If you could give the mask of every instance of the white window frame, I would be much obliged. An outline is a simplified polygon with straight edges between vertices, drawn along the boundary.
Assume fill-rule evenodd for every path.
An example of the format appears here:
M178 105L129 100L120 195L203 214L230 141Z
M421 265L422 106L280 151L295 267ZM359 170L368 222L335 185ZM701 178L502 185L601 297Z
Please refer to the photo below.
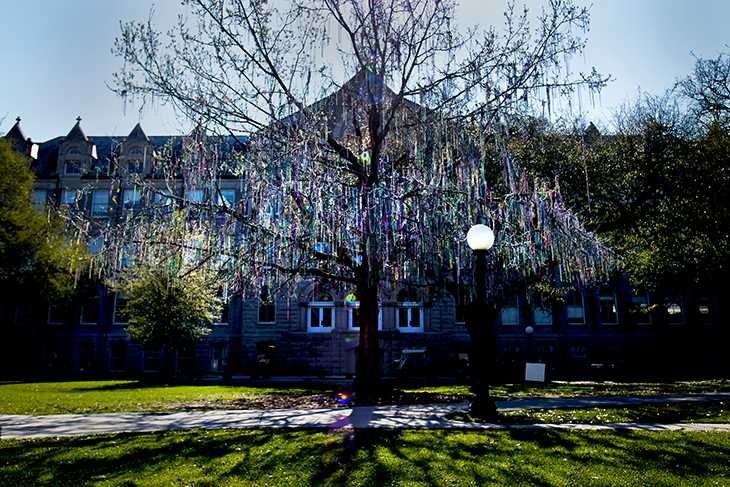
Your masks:
M335 310L334 303L330 301L312 301L308 303L307 310L307 331L313 333L331 333L335 328ZM325 316L324 309L330 309L330 322L327 326L324 322ZM316 309L318 310L318 322L315 324L312 323L312 311Z
M567 312L567 317L568 325L577 326L582 326L586 324L585 302L585 298L581 290L576 289L572 291L572 296L580 296L581 303L579 304L566 304ZM576 319L580 319L580 322L576 321L571 322L571 318ZM571 294L566 295L566 303L567 303L567 299Z
M403 333L424 333L424 317L423 302L398 302L396 309L396 329ZM401 310L407 310L408 323L404 325L401 324ZM419 326L412 326L414 312L418 314Z

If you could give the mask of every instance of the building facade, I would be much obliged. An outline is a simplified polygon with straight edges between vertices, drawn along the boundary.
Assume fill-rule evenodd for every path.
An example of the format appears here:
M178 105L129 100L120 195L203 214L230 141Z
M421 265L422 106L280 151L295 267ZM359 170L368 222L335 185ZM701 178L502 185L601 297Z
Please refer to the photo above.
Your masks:
M496 381L522 381L526 362L545 362L548 379L678 379L726 377L729 369L726 297L704 290L680 294L671 289L651 294L630 288L626 279L619 277L602 287L576 289L562 301L544 304L527 295L516 296L502 309L494 326L492 342L473 349L465 323L466 297L456 289L399 289L381 297L379 323L383 373L389 375L468 376L470 353L489 353ZM223 291L224 307L210 334L196 341L178 343L173 357L129 340L126 331L125 298L96 283L85 287L76 299L52 304L17 295L15 310L5 310L6 340L2 376L78 377L155 377L171 365L178 377L226 377L354 375L359 349L358 307L343 290L332 289L313 281L304 281L294 292L275 294L263 286L229 295ZM37 179L34 194L37 204L54 204L101 221L112 221L123 213L183 197L202 204L213 198L222 198L235 209L251 205L238 180L223 169L217 172L217 195L180 174L162 177L154 155L163 150L185 151L185 137L148 137L138 123L126 137L86 137L79 118L68 134L37 145L26 138L18 122L6 136L16 141L16 148L32 158ZM130 178L118 177L122 173L146 178L156 190L144 192ZM245 145L229 140L230 150L245 151Z

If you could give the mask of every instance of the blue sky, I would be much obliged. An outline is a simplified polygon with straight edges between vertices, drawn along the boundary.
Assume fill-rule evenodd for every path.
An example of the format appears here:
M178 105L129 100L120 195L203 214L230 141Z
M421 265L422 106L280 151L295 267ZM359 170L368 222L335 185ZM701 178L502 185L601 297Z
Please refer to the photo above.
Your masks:
M0 0L0 118L5 117L0 127L3 135L20 115L25 134L38 143L69 132L77 116L82 116L82 126L88 135L127 135L139 120L148 135L176 134L189 129L162 106L153 107L140 114L136 107L130 106L123 113L123 103L107 87L121 62L110 53L116 36L120 35L119 20L144 20L148 15L153 3L149 0L70 0L63 2L52 0ZM690 75L694 62L691 52L701 57L714 58L721 52L730 52L730 31L726 28L730 14L730 0L595 0L591 9L591 29L586 34L588 45L585 56L571 61L571 69L576 72L596 67L599 72L612 75L615 79L595 101L596 109L592 108L588 95L582 98L583 107L589 109L585 117L605 127L610 122L611 110L636 95L639 90L659 95L672 86L675 79ZM464 0L457 14L457 23L462 30L476 23L486 26L495 23L501 26L506 0ZM160 28L166 29L174 24L180 4L169 0L155 4L155 21ZM538 11L548 0L528 0L523 2L533 11Z

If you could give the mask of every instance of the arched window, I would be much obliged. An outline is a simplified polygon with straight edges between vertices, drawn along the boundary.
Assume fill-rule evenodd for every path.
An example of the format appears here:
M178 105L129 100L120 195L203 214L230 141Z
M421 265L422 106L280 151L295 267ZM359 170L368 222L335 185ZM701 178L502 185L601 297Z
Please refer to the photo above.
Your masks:
M81 151L75 147L68 152L69 157L67 160L65 168L65 174L70 175L81 174L81 163L80 159Z
M616 295L612 289L604 285L599 292L599 300L601 323L605 325L611 325L618 324L617 303Z
M585 312L583 296L582 292L579 290L574 290L566 295L567 315L568 324L575 325L581 325L585 324Z
M307 331L317 333L330 333L334 328L334 303L331 295L327 292L320 291L312 294L308 303Z
M423 314L423 303L418 292L415 288L401 290L397 297L397 305L396 328L402 332L407 333L418 333L424 331Z

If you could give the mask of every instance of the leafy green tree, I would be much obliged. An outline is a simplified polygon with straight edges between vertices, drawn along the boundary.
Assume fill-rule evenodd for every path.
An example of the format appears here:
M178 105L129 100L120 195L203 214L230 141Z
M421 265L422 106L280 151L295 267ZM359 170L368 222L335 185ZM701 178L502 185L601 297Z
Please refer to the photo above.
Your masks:
M160 235L162 226L175 229L164 234L169 238L174 235L179 239L176 245L158 242L142 257L138 255L131 257L131 262L115 272L109 280L109 288L125 297L126 303L124 310L128 323L127 332L130 338L152 348L163 349L165 353L165 372L170 376L174 371L174 348L180 341L195 340L210 333L209 326L217 320L221 309L221 300L218 296L220 284L220 277L208 258L198 258L196 245L188 246L181 237L185 231L187 222L182 218L183 212L173 211L169 218L148 222L144 228L145 234L136 236L139 240L151 242L155 235Z
M11 141L6 138L0 138L0 283L14 299L16 294L29 292L47 299L55 299L73 292L77 272L87 261L84 247L68 235L62 220L43 202L34 202L32 194L35 178L31 168L30 160L14 151Z

